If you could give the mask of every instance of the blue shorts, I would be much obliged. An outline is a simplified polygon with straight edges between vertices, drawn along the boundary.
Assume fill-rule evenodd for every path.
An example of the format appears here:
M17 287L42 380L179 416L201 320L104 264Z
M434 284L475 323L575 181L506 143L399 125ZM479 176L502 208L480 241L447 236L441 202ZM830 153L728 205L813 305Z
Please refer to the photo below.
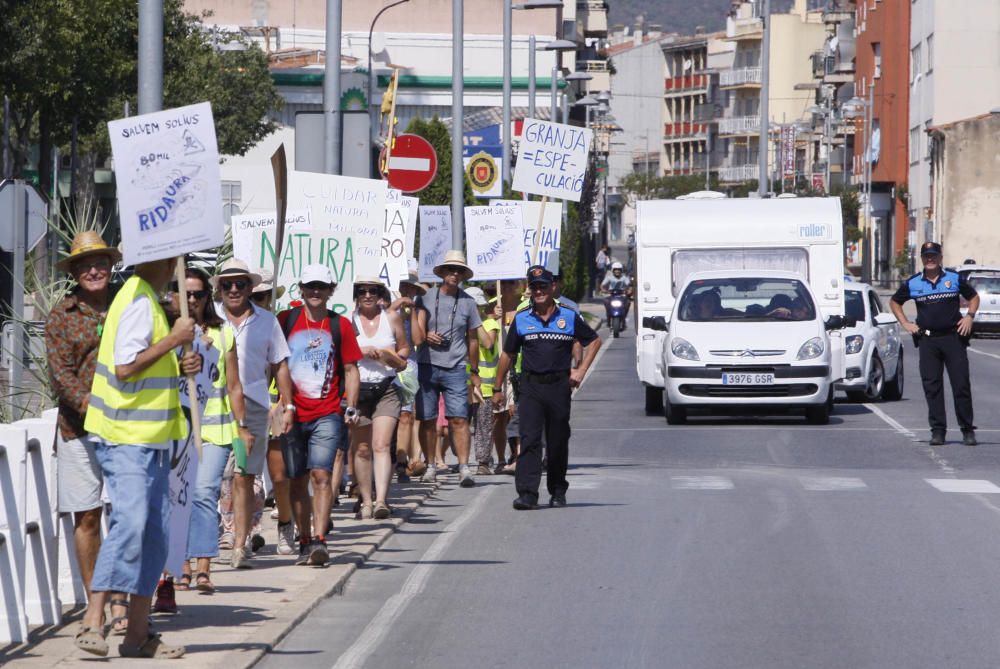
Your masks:
M468 419L468 385L469 375L463 362L450 369L424 363L418 365L419 388L414 401L417 420L435 420L438 414L439 396L443 393L446 417Z
M332 414L310 421L296 422L290 432L281 437L282 455L288 479L296 479L315 469L331 472L337 450L341 447L344 430L343 417L338 414Z

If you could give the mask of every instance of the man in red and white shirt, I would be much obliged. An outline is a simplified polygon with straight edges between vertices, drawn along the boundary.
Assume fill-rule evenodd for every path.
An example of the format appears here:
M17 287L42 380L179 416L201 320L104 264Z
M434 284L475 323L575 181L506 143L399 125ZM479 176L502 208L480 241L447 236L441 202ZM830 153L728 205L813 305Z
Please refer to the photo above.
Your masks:
M291 403L294 407L295 424L291 432L282 437L282 450L293 510L300 536L298 564L322 565L330 558L325 541L333 495L331 474L345 423L352 424L357 420L356 406L360 380L357 363L363 357L350 322L327 309L327 304L336 285L328 268L314 263L303 268L299 284L304 305L278 313L278 320L287 339L291 355L288 362L293 388ZM314 490L310 506L309 482ZM346 408L341 408L342 398L346 398Z

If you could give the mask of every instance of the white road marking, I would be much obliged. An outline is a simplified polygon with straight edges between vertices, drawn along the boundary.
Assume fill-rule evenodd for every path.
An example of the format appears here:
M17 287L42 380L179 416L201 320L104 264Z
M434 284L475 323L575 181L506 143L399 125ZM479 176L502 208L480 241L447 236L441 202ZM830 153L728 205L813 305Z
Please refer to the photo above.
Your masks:
M987 352L973 347L969 347L968 351L981 355L997 359L1000 359L1000 355L992 353Z
M982 494L987 493L991 494L1000 493L1000 487L987 480L959 479L925 479L925 481L940 491L945 492L967 493Z
M732 480L724 477L715 476L673 476L671 479L671 485L674 490L727 490L735 488Z
M575 476L571 474L568 478L571 490L589 490L599 488L601 483L596 477L592 476L583 477Z
M593 362L589 368L583 380L578 387L574 389L573 394L580 390L587 382L600 362L603 356L610 347L613 340L614 339L610 337L602 341L601 347L598 352Z
M436 562L448 549L465 525L470 522L497 487L489 486L472 500L461 515L447 526L424 554L402 586L401 591L389 598L350 648L342 654L333 669L351 669L362 666L383 639L393 628L394 621L403 613L412 600L422 592L430 576L437 566Z
M430 172L430 160L426 158L407 157L395 156L390 156L389 163L389 170L394 169L411 171Z
M861 478L847 477L799 477L800 482L805 490L812 491L841 491L862 490L867 488L866 484Z
M918 437L915 433L904 426L873 404L864 402L863 406L868 409L902 435L917 443L923 443L923 440ZM946 459L939 455L931 446L924 444L922 449L925 455L933 461L943 473L949 476L954 476L955 470Z
M716 424L707 424L703 426L669 426L665 425L654 427L574 427L572 432L654 432L667 431L671 432L690 431L710 431L724 430L745 432L750 431L761 431L772 432L776 429L783 431L795 430L813 432L824 429L816 426L805 426L778 424L759 425L745 424L722 425ZM877 427L845 427L841 425L827 427L841 433L849 431L858 432L880 432L897 431L891 428ZM977 432L1000 431L987 429L983 430L977 429Z

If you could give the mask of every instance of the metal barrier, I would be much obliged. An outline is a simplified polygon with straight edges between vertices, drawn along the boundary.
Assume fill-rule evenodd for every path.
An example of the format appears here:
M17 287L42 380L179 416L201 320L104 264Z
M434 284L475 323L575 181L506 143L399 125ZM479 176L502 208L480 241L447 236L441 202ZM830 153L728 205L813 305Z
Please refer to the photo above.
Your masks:
M24 605L24 523L20 514L25 504L27 444L27 434L25 429L10 425L0 425L0 534L5 538L0 548L0 644L24 642L27 638L28 621Z

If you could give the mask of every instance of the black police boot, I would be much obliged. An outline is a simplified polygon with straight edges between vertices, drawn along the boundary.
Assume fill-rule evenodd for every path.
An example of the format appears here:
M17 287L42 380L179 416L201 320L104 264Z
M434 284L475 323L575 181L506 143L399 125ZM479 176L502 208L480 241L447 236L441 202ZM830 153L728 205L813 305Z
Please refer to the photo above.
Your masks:
M967 429L962 431L963 435L963 444L967 446L975 446L979 443L976 438L975 431L972 429Z
M549 503L549 507L565 507L567 504L565 493L556 493L551 496Z
M929 440L929 445L934 446L939 446L944 445L945 441L945 430L933 430L930 441Z
M533 510L538 508L537 497L527 494L523 494L513 501L513 509L518 510Z

